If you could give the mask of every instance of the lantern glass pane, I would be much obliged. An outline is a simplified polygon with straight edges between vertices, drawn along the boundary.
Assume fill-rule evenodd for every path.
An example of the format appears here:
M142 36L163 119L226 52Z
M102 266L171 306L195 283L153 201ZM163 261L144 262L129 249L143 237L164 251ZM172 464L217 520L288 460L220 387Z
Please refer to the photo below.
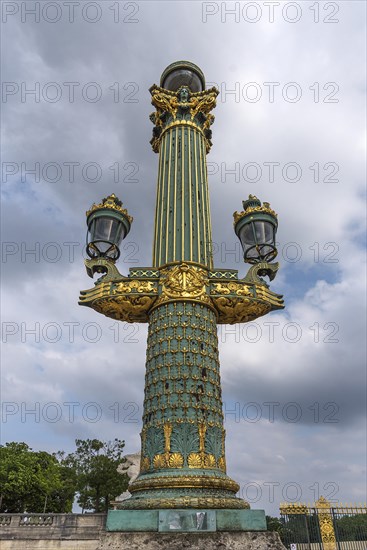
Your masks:
M247 223L249 224L244 225L239 234L240 239L244 253L245 257L254 258L258 255L255 247L256 242L255 241L255 237L252 223Z
M258 221L254 222L255 227L256 237L257 244L269 244L273 243L274 239L274 226L270 222L264 221Z
M244 225L240 231L239 235L243 249L245 261L249 261L251 263L271 258L274 252L275 246L275 228L273 224L267 221L257 220Z
M164 88L172 91L176 91L182 86L188 86L192 92L197 92L202 91L202 84L199 76L195 73L186 69L179 69L168 74L164 81L163 86Z
M95 224L95 228L94 235L92 235L93 240L98 240L107 241L115 244L119 244L121 237L121 231L120 226L123 227L123 225L118 220L112 219L106 217L96 218Z
M255 244L255 237L252 225L252 223L247 223L249 224L244 225L240 232L240 239L243 247L247 246L247 245L251 246Z

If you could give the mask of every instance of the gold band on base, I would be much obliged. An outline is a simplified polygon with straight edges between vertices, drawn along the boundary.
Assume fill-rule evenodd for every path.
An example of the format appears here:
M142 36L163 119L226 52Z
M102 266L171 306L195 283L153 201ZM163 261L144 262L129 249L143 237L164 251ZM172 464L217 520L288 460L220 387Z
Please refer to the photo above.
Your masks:
M166 498L156 498L128 499L122 502L119 508L122 509L157 509L188 508L203 509L207 508L212 509L249 509L250 505L245 501L241 499L233 498L196 497L195 497L184 496L186 497Z
M144 479L134 481L129 487L129 492L134 493L140 491L160 488L164 489L171 488L192 488L215 489L219 489L231 491L236 494L239 490L239 486L234 480L214 477L193 475L194 476L160 477L152 478L144 480Z

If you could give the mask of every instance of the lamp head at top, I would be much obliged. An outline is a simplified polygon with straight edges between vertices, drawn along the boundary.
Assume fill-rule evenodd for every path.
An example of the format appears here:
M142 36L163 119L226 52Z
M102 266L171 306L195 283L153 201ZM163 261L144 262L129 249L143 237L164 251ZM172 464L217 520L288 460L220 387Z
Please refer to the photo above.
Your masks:
M113 193L106 198L104 198L100 204L93 204L89 211L86 212L88 229L87 236L87 254L92 258L106 258L115 261L120 257L119 243L125 238L129 232L133 218L128 214L127 210L122 207L122 203Z
M244 261L251 264L255 264L261 262L271 262L277 255L277 251L275 243L276 233L278 224L277 219L277 214L270 207L269 203L265 202L262 205L260 200L253 195L249 195L249 199L243 202L243 212L234 212L234 228L237 236L240 239L244 254Z
M194 93L202 91L205 89L205 78L203 73L197 65L188 61L178 61L171 64L163 71L160 82L160 86L168 90L176 92L181 86L187 86Z

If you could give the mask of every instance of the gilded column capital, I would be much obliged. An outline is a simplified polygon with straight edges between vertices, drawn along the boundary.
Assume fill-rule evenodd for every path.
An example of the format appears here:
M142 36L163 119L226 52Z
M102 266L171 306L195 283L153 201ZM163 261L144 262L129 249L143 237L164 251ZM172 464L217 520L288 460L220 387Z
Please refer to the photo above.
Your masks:
M219 92L215 87L199 92L192 93L187 86L182 86L175 92L153 85L150 89L152 97L152 103L157 110L150 115L150 119L154 124L152 140L150 142L154 152L159 152L161 140L164 133L171 128L178 126L183 126L190 127L200 132L205 140L206 152L209 152L212 144L210 127L214 121L214 117L210 112L216 105L216 98Z

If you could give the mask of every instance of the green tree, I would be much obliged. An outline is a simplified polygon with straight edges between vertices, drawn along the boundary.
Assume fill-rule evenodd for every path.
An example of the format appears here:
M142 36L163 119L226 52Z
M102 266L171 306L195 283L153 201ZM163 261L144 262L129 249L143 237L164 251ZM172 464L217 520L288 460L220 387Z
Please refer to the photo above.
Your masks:
M46 512L71 512L75 491L69 481L72 474L72 467L68 465L62 465L56 456L43 451L34 452L26 443L11 442L0 447L0 511L17 513L26 511L39 513Z
M337 518L335 522L335 529L337 533L339 540L344 541L355 541L360 540L367 541L367 516L364 512L359 514L347 515Z
M270 531L275 531L279 533L281 532L284 527L284 525L278 517L266 516L267 530Z
M76 484L78 495L78 502L82 509L93 510L96 512L108 511L110 501L126 490L128 483L128 479L126 475L122 475L117 472L117 467L123 460L123 450L125 442L116 438L114 441L104 442L96 439L76 440L76 451L66 457L64 462L76 471Z
M48 508L56 513L71 512L76 493L77 481L76 471L73 466L66 461L64 455L66 454L62 451L54 454L57 459L59 464L59 474L61 482L61 487L56 491L51 492L49 499L49 503Z

